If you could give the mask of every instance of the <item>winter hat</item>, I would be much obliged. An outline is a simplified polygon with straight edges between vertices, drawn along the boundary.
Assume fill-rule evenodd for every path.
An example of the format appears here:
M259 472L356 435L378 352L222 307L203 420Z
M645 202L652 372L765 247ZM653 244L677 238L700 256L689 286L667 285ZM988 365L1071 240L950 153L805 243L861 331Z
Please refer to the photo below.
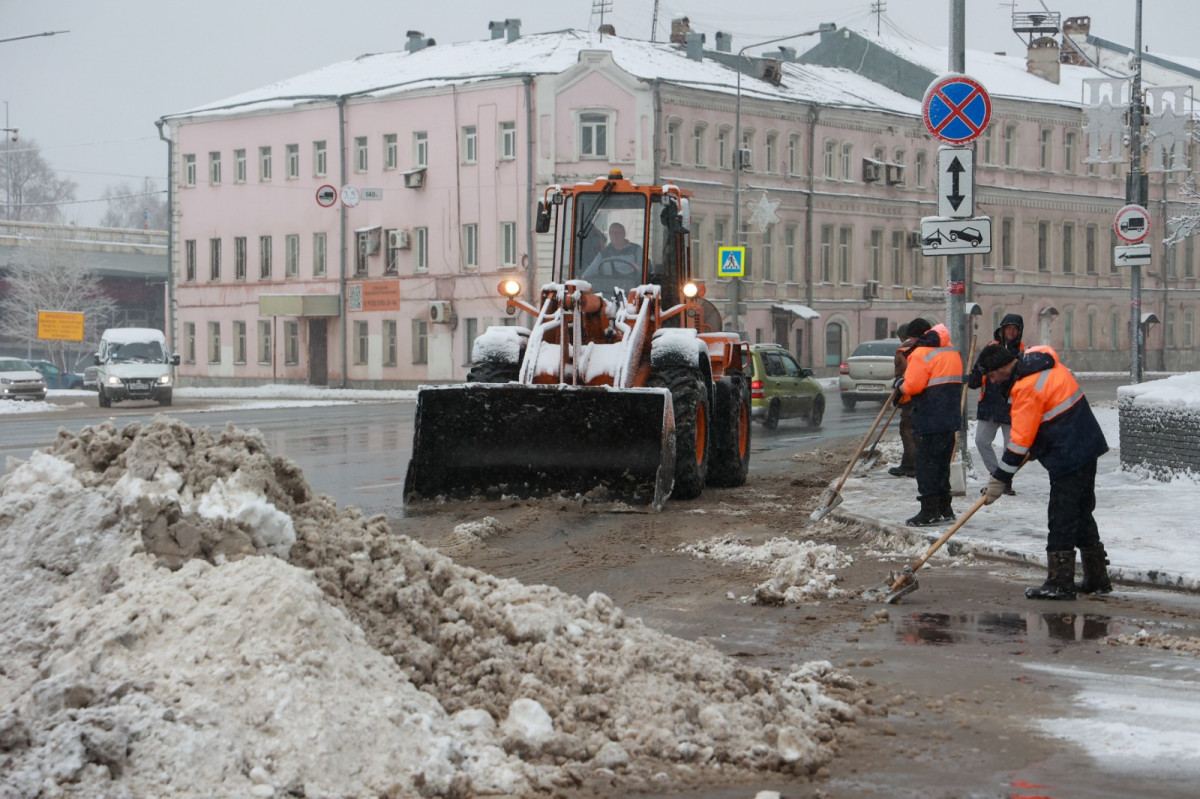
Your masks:
M988 372L1002 368L1016 359L1015 355L1004 346L1000 344L988 344L980 353L978 357L978 363L984 372Z
M931 330L931 324L925 319L919 317L909 322L904 331L906 336L910 338L916 338Z

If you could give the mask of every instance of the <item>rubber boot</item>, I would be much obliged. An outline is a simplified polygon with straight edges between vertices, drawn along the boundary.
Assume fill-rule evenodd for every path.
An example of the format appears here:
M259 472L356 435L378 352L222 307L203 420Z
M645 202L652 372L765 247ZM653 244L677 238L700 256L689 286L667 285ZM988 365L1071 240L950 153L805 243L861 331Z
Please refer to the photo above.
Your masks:
M902 477L915 477L916 473L915 468L910 465L906 465L902 462L899 466L889 468L888 473L893 476Z
M1080 559L1082 564L1083 580L1074 586L1078 592L1088 594L1106 594L1112 592L1112 586L1107 568L1109 563L1105 549L1101 545L1095 548L1080 549Z
M953 523L956 519L956 515L952 507L952 500L951 495L943 495L939 498L938 509L941 521L947 523Z
M938 497L920 497L921 510L916 515L906 520L906 525L912 527L920 527L936 525L941 523L941 515L938 508Z
M1075 554L1074 550L1047 552L1048 566L1048 571L1046 580L1042 586L1027 588L1025 592L1026 597L1032 599L1065 600L1074 600L1076 596L1076 590L1074 581L1075 561Z

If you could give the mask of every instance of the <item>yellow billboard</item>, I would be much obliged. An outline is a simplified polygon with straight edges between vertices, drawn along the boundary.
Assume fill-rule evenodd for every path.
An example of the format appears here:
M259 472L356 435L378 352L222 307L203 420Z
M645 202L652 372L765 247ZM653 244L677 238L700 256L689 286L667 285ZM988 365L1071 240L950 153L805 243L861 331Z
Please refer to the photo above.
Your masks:
M38 311L38 339L51 340L82 342L84 338L84 313L46 311Z

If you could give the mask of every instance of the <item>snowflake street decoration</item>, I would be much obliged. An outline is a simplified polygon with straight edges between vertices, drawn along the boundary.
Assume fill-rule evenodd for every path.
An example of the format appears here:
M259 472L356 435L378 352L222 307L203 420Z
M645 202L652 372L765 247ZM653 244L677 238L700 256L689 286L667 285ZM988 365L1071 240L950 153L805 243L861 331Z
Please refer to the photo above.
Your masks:
M768 227L779 222L780 218L776 212L781 201L769 201L765 189L758 201L752 205L753 213L748 221L752 224L757 224L761 234L765 233Z
M1129 108L1130 82L1126 79L1105 79L1084 79L1082 106L1087 120L1082 129L1088 136L1088 155L1083 159L1084 163L1110 163L1127 161L1122 152L1122 140L1125 133L1125 115ZM1107 156L1100 155L1102 148L1107 150Z
M1190 130L1191 87L1185 86L1149 87L1145 93L1149 110L1148 131L1151 149L1148 172L1169 172L1184 171L1188 169L1186 153Z

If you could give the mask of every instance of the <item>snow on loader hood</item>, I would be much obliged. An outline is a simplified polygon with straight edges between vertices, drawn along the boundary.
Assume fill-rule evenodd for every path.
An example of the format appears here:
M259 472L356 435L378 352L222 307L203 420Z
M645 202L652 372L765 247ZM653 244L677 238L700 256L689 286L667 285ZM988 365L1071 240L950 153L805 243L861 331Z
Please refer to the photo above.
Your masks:
M831 758L834 727L857 716L861 697L856 683L819 661L782 674L745 667L707 645L668 637L627 616L601 593L582 599L547 586L529 586L458 565L442 554L389 531L385 517L368 518L313 491L292 461L269 454L256 430L197 428L162 416L118 430L111 423L60 434L53 445L22 462L11 459L0 487L0 789L3 796L399 796L535 795L592 778L632 787L663 777L681 781L750 770L812 773Z

